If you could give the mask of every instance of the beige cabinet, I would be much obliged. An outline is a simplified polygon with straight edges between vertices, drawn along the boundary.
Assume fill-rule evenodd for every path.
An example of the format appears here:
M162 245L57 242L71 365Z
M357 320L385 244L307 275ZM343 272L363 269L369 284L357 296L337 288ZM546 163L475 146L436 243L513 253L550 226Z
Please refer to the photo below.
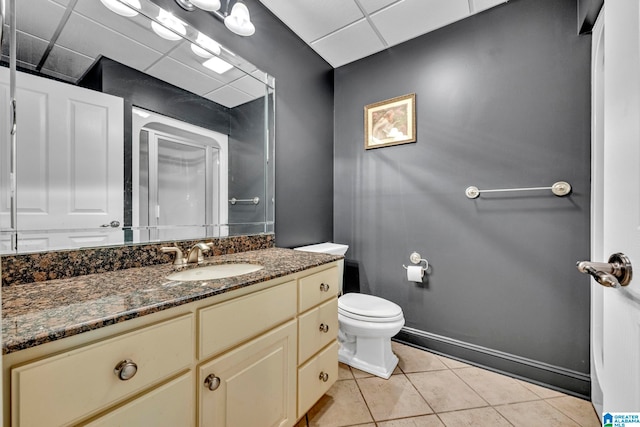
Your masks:
M313 405L336 382L338 370L338 344L336 339L338 330L337 297L340 283L339 268L335 266L328 269L300 278L298 282L299 305L298 330L298 395L297 402L298 418L302 417Z
M180 371L188 368L193 358L192 336L194 326L192 316L186 315L103 341L17 367L12 370L12 426L32 427L71 425L90 414L98 412L112 404L134 395ZM130 361L120 377L113 372L122 361Z
M296 332L296 321L292 320L284 325L201 366L198 371L199 390L199 427L292 426L296 420Z
M191 427L293 426L337 379L337 292L339 288L338 261L307 270L106 327L3 356L4 379L11 378L10 393L5 394L3 426L12 427L85 425L95 427L128 426Z

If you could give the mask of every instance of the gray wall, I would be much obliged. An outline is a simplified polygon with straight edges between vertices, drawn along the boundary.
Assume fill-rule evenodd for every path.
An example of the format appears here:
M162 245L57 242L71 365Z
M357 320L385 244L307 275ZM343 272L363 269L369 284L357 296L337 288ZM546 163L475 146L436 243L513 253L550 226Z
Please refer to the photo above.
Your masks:
M403 340L585 395L589 393L589 281L575 270L575 261L589 258L590 154L590 36L576 35L576 0L513 0L508 3L336 70L335 75L335 140L334 241L351 245L347 257L358 262L362 291L389 299L402 306L409 329L399 336ZM410 93L417 93L417 143L365 151L363 147L363 105ZM570 197L557 198L549 192L486 194L473 201L466 197L463 190L473 184L481 189L547 186L564 179L574 187ZM422 285L408 282L402 267L415 249L432 263L432 272Z
M222 23L204 11L186 12L178 7L174 0L152 0L157 4L196 26L200 30L276 78L276 211L275 222L276 244L281 247L289 247L331 240L333 230L333 71L329 65L256 0L245 0L256 28L256 34L251 37L240 37L227 30Z

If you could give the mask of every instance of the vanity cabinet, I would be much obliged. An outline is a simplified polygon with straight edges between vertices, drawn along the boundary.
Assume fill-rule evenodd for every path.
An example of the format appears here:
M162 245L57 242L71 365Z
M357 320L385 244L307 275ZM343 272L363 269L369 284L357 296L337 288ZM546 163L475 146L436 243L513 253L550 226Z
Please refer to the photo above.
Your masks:
M10 404L5 404L5 427L56 426L85 425L95 427L123 426L188 427L293 426L337 379L337 292L339 285L338 260L287 276L244 287L204 299L3 356L5 382L10 377Z
M340 283L339 270L336 265L328 269L300 278L298 282L299 309L298 326L298 403L297 407L298 417L302 417L312 406L336 382L338 371L338 344L336 340L338 331L337 298Z
M12 369L12 404L13 426L57 426L74 424L88 414L96 412L128 397L134 395L180 371L188 368L193 358L193 346L192 341L194 325L192 316L185 315L132 332L27 364ZM131 364L119 375L113 371L124 360Z

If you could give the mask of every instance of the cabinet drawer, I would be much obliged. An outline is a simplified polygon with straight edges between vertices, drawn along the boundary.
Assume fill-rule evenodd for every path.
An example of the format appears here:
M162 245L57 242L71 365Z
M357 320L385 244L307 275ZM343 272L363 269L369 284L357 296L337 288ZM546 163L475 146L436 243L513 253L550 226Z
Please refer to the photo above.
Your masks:
M295 280L268 289L200 310L199 315L199 358L203 359L213 355L218 354L287 320L296 317L296 293Z
M308 411L318 400L336 381L338 374L338 350L339 344L335 341L316 356L303 365L298 370L298 417L300 417Z
M299 311L302 312L331 298L337 296L339 291L338 268L333 267L299 279Z
M103 341L12 369L12 425L21 427L36 426L56 426L67 425L109 406L188 366L193 358L193 315L186 315ZM114 367L127 358L138 364L137 374L123 382L114 372Z
M337 337L338 325L338 317L337 298L335 298L305 313L299 317L298 356L298 362L301 364L331 341Z
M96 420L85 425L91 427L149 426L158 427L191 427L195 425L195 392L193 374L190 372L144 395Z

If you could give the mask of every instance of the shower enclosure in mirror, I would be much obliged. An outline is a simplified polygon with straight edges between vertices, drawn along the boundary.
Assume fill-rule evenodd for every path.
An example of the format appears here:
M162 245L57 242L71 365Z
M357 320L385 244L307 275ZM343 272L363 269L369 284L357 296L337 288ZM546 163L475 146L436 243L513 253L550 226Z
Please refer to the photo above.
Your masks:
M192 239L273 232L274 210L273 178L274 174L274 79L150 0L8 0L8 11L15 10L15 26L4 24L0 73L0 115L2 122L0 141L0 254L156 241ZM12 151L10 101L14 84L17 116L15 151ZM11 78L11 61L16 63L15 78Z

